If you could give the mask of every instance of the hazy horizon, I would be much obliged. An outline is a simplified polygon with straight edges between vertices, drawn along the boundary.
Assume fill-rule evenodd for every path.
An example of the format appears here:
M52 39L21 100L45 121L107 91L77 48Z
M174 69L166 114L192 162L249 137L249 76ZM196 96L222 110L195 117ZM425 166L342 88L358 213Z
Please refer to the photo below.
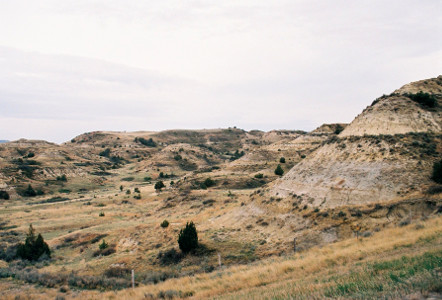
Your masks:
M129 3L120 0L40 1L19 0L0 3L0 140L40 139L58 143L67 141L80 134L92 131L157 131L171 129L192 129L237 127L247 130L264 130L281 129L310 131L324 123L348 123L377 97L390 93L407 83L440 75L442 61L440 12L442 6L436 1L334 1L226 1L217 4L200 1L147 1L140 3Z

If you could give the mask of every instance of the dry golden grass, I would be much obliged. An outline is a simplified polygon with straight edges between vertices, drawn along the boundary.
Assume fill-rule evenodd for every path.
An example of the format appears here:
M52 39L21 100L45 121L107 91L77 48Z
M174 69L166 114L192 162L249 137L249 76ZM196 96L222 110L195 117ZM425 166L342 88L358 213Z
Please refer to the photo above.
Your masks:
M258 288L260 292L270 289L282 289L285 285L299 281L309 283L298 288L304 292L313 292L319 288L327 288L327 283L319 284L314 282L326 274L335 273L348 273L359 261L368 262L381 261L404 255L418 255L428 250L437 251L442 249L442 217L435 217L421 223L425 227L417 230L414 225L387 229L370 237L359 240L351 239L326 246L322 248L315 248L306 252L283 258L267 260L253 265L232 267L211 273L176 279L171 279L159 284L139 287L133 290L126 290L118 292L97 293L93 292L82 292L83 296L92 299L142 299L147 294L157 295L160 291L178 290L185 294L192 294L194 299L203 299L222 296L233 297L232 293ZM254 293L255 297L260 298L258 293ZM426 244L425 240L431 241Z

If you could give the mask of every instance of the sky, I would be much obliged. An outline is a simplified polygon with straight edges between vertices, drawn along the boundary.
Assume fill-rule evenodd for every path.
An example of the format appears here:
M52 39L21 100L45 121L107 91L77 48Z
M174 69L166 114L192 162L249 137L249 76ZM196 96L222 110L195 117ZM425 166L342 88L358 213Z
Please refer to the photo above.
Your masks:
M376 98L389 93L409 82L439 76L442 69L442 2L438 0L334 0L266 0L187 1L183 0L139 1L114 0L0 0L0 140L41 139L58 143L65 142L82 133L99 130L130 131L146 130L224 128L236 126L248 130L296 129L310 131L324 123L349 122Z

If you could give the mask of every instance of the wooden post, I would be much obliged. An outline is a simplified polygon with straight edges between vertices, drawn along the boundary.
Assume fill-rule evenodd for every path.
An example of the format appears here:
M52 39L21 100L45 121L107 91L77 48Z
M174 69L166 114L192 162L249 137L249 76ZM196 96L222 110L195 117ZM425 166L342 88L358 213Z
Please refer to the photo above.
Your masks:
M135 280L134 275L134 271L132 268L131 273L132 287L134 290L135 286Z
M221 256L219 252L218 254L218 261L220 269L222 265L221 259Z

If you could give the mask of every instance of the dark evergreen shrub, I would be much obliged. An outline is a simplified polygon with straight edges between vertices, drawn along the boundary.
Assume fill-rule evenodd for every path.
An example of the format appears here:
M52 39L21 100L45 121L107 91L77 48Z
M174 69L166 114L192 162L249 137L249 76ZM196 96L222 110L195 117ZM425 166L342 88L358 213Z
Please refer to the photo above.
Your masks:
M59 181L61 181L66 182L67 180L66 174L65 176L64 174L61 176L57 176L56 180Z
M33 261L38 260L44 253L48 257L50 257L51 252L47 244L40 233L36 238L35 231L31 224L24 244L20 243L17 249L16 256L22 259Z
M169 222L166 220L165 220L159 225L163 228L167 228L169 226Z
M160 191L162 191L160 190L166 186L164 184L163 181L159 181L157 182L156 182L154 186L155 190Z
M133 141L140 143L145 146L151 147L155 147L158 145L152 140L154 139L150 138L147 140L143 138L135 138L135 140Z
M421 91L416 94L405 94L405 96L406 96L412 100L424 106L431 108L435 107L437 104L436 98L432 95L428 93L425 93Z
M281 176L284 174L284 171L280 165L278 165L274 172L276 175Z
M105 157L109 157L110 155L111 150L112 149L108 148L99 153L100 156Z
M103 238L102 243L99 244L99 249L102 250L103 250L109 247L109 246L105 241Z
M440 184L442 184L442 160L439 161L434 163L433 168L432 176L431 179L436 182Z
M33 197L37 196L37 193L30 184L29 184L27 188L21 192L21 195L27 197Z
M0 199L9 200L10 198L9 193L6 191L0 191Z
M206 180L205 178L204 185L207 187L211 187L215 185L215 180L214 182L211 178L207 178Z
M197 233L196 228L193 222L192 221L189 223L187 223L185 228L181 229L178 237L178 241L179 247L183 253L187 253L197 248L198 246L198 237Z
M338 124L337 123L334 133L337 134L341 133L344 129L344 127L342 125Z

